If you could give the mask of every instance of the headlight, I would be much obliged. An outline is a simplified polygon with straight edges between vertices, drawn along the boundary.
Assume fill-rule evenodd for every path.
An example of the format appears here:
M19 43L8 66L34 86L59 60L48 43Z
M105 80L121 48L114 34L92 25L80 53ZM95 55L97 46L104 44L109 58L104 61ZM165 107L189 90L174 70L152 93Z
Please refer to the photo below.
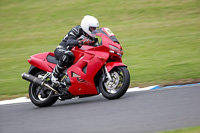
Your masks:
M112 45L109 45L109 48L114 50L118 50L118 51L120 50L116 47Z
M123 51L116 47L112 45L109 45L110 50L108 51L111 53L116 54L121 57L123 53Z

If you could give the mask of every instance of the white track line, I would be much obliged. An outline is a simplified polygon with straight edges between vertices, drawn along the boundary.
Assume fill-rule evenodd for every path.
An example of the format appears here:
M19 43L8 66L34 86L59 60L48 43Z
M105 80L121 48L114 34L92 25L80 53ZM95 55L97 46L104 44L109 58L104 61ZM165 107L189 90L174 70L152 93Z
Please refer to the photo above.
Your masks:
M143 88L137 87L133 88L129 88L127 91L127 92L131 92L142 91L150 90L156 87L158 87L158 85L153 85L155 86L151 86Z
M0 101L0 105L13 104L22 103L31 102L31 100L26 97L22 97L18 98L9 100ZM132 92L141 91L151 90L151 89L156 87L159 85L154 85L156 86L151 86L143 88L136 87L134 88L130 88L126 91L128 92Z
M29 101L31 100L26 97L19 97L21 98L11 99L13 100L8 100L0 101L0 105L13 104L20 103L31 102Z

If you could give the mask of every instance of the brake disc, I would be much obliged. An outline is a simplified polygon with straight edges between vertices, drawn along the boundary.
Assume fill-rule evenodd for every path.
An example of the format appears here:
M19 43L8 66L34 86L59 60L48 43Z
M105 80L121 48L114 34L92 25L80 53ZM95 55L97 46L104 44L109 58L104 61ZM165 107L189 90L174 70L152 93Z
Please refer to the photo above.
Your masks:
M107 90L115 90L119 83L120 77L119 79L119 74L118 73L114 71L115 72L113 72L109 75L111 75L111 80L107 80L104 84Z

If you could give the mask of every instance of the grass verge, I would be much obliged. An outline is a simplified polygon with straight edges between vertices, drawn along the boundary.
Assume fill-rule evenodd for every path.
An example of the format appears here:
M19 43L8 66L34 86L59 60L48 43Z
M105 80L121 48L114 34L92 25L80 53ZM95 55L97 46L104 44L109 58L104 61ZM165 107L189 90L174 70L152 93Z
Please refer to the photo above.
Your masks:
M169 131L159 132L162 133L200 133L200 126L195 126L197 127L193 127L180 129Z

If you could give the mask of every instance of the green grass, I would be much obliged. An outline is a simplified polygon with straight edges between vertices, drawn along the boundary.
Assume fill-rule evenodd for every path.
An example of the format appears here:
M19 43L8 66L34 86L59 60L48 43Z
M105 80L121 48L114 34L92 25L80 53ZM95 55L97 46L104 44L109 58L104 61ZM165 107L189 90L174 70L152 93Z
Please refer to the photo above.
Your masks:
M62 0L58 1L50 0L35 1L31 0L1 0L0 3L0 59L0 100L9 97L27 95L28 87L28 82L21 80L21 73L27 72L30 66L27 61L30 55L42 52L53 51L60 42L66 33L73 27L79 24L84 15L92 15L98 18L100 22L100 27L109 27L116 35L124 50L123 62L128 65L131 76L131 87L136 86L141 86L165 83L178 80L193 79L200 79L200 5L200 1L196 0L139 0L127 0L123 1L113 0L106 1L98 0Z
M193 127L180 129L169 131L159 132L162 133L200 133L200 126L196 126L198 127Z

